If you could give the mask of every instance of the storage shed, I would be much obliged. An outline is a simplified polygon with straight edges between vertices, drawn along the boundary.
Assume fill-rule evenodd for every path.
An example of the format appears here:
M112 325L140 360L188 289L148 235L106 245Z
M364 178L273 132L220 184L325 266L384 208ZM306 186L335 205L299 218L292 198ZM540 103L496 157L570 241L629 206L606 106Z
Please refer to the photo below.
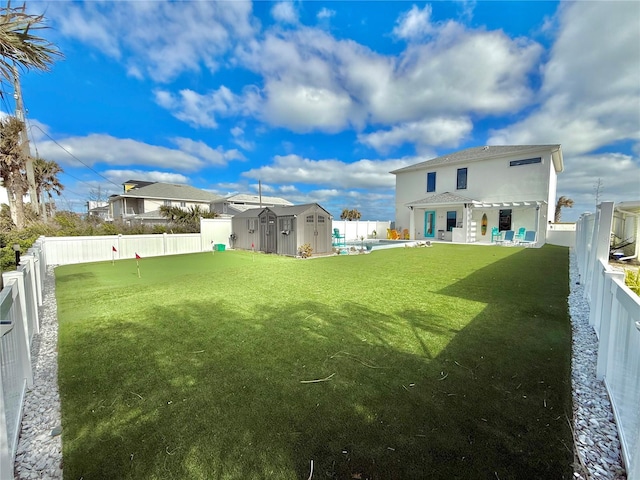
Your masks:
M230 239L230 247L235 248L249 250L254 249L259 251L258 215L264 209L260 208L253 208L242 212L236 213L232 218L232 236Z
M262 209L252 209L235 215L232 220L232 226L235 237L234 248L251 249L251 244L255 244L255 249L267 253L275 253L280 255L297 256L298 248L306 243L311 245L313 255L332 253L331 237L332 233L332 218L329 212L316 203L302 205L266 207Z

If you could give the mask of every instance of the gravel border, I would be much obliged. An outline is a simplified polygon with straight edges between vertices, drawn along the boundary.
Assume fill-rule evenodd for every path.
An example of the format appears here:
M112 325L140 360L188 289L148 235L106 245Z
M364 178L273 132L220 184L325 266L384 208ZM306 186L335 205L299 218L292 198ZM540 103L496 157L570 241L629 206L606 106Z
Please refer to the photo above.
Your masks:
M572 383L574 407L573 431L576 456L574 478L578 480L602 479L627 480L621 456L621 448L609 398L603 381L596 379L597 336L589 323L589 307L584 297L584 287L580 284L575 254L572 248L570 255L570 294L568 300L573 333L572 352ZM32 360L34 367L34 385L25 396L24 413L15 464L15 480L62 479L62 455L60 403L57 380L57 335L58 331L54 268L49 266L45 277L43 291L43 306L40 310L40 333L35 335L32 347Z

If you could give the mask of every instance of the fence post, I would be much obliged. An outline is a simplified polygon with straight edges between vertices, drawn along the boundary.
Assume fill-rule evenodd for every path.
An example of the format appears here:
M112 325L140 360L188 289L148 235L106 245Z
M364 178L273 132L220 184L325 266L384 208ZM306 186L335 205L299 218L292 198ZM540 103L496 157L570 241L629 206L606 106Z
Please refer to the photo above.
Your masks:
M34 325L34 333L40 333L40 323L39 321L37 292L35 270L35 260L33 255L25 255L21 257L22 261L25 265L25 270L29 272L28 279L30 281L32 294L30 299L25 297L25 301L31 302L33 309L33 314L34 316L32 324Z

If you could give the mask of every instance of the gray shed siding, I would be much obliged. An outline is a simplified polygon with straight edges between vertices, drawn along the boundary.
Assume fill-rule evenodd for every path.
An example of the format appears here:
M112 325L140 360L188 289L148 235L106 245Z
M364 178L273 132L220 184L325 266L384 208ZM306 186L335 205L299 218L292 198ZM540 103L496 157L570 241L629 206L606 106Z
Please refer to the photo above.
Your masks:
M253 244L256 251L260 250L259 231L259 220L258 215L261 209L252 209L235 215L232 219L232 233L235 234L236 238L232 245L233 248L251 250Z

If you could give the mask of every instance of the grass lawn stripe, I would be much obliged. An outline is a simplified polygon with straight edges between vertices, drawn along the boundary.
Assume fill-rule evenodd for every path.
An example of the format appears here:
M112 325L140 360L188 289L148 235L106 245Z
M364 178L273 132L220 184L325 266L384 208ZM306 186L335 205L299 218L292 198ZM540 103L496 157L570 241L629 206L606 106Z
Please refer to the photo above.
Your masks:
M308 478L311 459L315 478L417 479L422 478L571 478L572 440L566 417L571 415L570 358L571 333L568 312L568 249L550 246L539 249L438 245L431 248L398 248L365 255L302 260L234 251L141 259L139 279L134 259L56 268L59 327L59 380L62 403L65 479L165 479Z

